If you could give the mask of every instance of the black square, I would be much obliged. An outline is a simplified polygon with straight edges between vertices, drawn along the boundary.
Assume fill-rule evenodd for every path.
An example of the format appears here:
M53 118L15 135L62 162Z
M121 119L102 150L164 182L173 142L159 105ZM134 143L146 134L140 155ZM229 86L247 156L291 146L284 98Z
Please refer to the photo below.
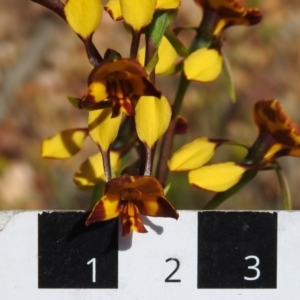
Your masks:
M38 288L118 288L118 228L117 219L98 223L87 228L84 223L89 213L81 212L44 212L38 216Z
M198 212L198 288L276 288L277 282L276 276L277 268L277 213L259 212L218 212L206 211L208 212Z

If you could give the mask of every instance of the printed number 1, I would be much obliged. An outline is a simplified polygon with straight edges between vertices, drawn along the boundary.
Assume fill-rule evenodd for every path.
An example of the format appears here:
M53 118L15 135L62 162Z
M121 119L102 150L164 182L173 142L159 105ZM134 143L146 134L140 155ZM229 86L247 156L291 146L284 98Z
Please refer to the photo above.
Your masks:
M253 255L245 257L245 260L252 259L256 260L255 261L255 264L252 266L248 266L248 269L252 269L256 271L256 275L253 277L248 277L244 276L244 279L250 281L252 281L258 279L260 276L260 271L257 267L259 266L260 261L258 257Z
M92 281L93 283L96 282L96 258L92 258L91 260L87 262L87 265L92 264Z

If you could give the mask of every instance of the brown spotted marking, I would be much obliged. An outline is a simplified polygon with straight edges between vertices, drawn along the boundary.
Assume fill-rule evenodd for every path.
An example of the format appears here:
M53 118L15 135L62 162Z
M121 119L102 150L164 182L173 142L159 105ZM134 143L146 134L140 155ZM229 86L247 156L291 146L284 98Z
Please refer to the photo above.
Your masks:
M132 201L128 201L123 207L121 214L122 231L122 235L125 236L129 234L133 230L141 233L145 233L147 232L140 217L139 211Z

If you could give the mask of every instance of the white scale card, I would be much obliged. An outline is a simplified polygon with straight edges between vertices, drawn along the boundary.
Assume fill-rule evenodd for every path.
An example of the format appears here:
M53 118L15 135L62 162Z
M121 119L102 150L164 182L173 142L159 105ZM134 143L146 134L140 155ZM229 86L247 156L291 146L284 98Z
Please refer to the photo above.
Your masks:
M1 280L0 299L6 300L25 299L35 300L94 299L150 300L213 299L256 299L299 299L300 289L300 212L264 212L180 211L180 216L178 220L163 218L143 218L148 234L134 234L127 237L121 237L118 223L116 219L85 227L84 222L89 213L80 211L58 212L41 211L27 212L8 211L0 213L0 276Z

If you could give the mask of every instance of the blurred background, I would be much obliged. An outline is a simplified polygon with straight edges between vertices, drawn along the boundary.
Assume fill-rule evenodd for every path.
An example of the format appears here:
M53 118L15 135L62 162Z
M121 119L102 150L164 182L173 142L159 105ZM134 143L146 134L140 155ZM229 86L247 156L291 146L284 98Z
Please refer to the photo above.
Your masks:
M76 187L72 180L73 174L88 155L97 152L97 147L88 140L80 153L71 158L63 160L48 160L40 158L40 146L42 140L64 129L87 126L87 114L72 107L67 100L66 95L80 97L85 93L87 78L91 70L82 42L62 19L39 5L28 0L1 0L0 5L0 209L90 209L91 194ZM231 64L237 97L236 103L232 103L227 92L226 79L223 73L215 82L204 84L195 83L191 84L185 99L182 115L188 119L190 127L189 134L176 136L174 150L196 137L227 138L251 145L257 136L257 130L252 119L252 107L256 101L266 98L277 98L285 110L296 123L300 125L300 4L298 0L283 1L279 0L245 0L247 7L259 7L264 17L261 23L252 27L235 27L227 30L224 48ZM219 209L248 210L282 209L281 197L276 174L270 170L259 173L253 181L219 207ZM169 175L172 186L167 198L179 209L201 209L214 194L190 187L187 182L187 173ZM121 22L113 22L105 11L100 25L94 36L94 43L102 55L107 48L112 48L118 51L125 57L129 55L130 35L125 31ZM298 194L298 188L300 184L300 158L283 157L279 160L290 184L294 209L300 209L300 198ZM201 12L192 0L182 0L182 5L174 26L198 25L201 19ZM158 76L157 85L171 102L174 97L179 76L171 77ZM219 148L213 162L239 160L245 153L238 149L229 146ZM192 36L182 32L179 37L187 44Z

